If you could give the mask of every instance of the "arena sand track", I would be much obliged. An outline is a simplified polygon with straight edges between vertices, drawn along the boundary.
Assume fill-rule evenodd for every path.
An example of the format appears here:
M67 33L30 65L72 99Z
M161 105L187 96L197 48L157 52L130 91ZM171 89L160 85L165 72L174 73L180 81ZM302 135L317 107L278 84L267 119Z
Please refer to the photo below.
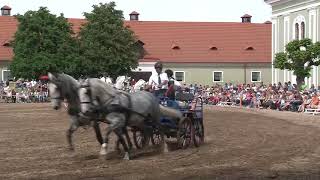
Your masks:
M153 152L136 152L136 159L129 161L122 161L119 156L111 156L111 160L104 160L98 156L99 147L95 139L92 128L79 130L75 135L76 152L72 153L67 150L65 132L68 125L68 118L65 110L55 111L50 108L49 104L0 104L0 179L149 179L209 179L314 179L320 179L320 118L295 113L271 111L265 110L261 111L231 108L207 107L205 111L206 144L200 147L174 151L164 154Z

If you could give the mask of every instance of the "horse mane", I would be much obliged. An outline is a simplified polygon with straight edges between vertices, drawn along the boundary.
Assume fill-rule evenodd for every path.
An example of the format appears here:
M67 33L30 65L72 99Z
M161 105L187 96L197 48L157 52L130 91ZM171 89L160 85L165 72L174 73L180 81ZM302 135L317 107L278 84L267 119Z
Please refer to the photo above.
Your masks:
M93 90L97 91L97 93L101 94L105 93L103 91L107 92L111 95L115 96L117 92L117 90L115 89L107 83L97 78L92 78L90 79L89 80L90 86L92 87L96 87L98 88L93 88Z

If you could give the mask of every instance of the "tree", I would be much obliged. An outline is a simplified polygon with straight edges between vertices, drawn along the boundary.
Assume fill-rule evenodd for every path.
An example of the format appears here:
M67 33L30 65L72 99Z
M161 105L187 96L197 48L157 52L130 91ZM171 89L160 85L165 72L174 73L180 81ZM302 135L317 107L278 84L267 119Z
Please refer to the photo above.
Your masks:
M22 15L17 15L16 17L19 23L18 28L15 34L15 38L12 43L13 45L14 56L13 61L10 67L11 72L14 77L30 79L36 79L50 71L55 72L64 72L70 68L71 61L75 61L74 59L78 56L77 43L72 35L72 30L68 21L64 18L62 13L59 17L52 14L44 7L40 7L38 11L29 11Z
M136 68L138 64L138 59L140 50L137 46L137 42L133 32L124 26L124 20L122 11L115 9L115 3L113 2L103 4L95 5L94 4L92 13L83 13L87 20L87 23L82 28L80 32L81 54L84 58L82 62L83 74L93 77L99 77L105 75L110 76L114 78L120 75L125 75L131 72L131 68Z
M304 82L305 77L309 77L311 76L310 72L312 68L312 66L318 66L320 63L320 42L314 43L313 43L311 39L304 39L302 40L295 40L288 43L285 48L286 50L285 52L281 52L276 54L275 60L274 62L275 68L278 68L282 70L286 69L292 71L295 76L296 74L296 79L299 89Z

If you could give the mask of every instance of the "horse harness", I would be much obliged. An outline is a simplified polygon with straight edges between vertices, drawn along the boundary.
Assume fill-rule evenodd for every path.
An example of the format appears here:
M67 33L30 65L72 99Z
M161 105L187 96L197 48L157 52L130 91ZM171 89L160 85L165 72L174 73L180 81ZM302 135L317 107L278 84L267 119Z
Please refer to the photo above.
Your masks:
M56 85L57 91L61 92L59 93L61 94L57 97L50 97L51 99L55 99L59 100L64 101L64 99L70 99L70 95L68 93L64 94L62 90L61 85ZM68 109L68 114L71 115L77 115L79 111L78 109L74 108L73 108L69 106Z
M94 106L93 113L96 113L105 115L112 112L124 113L126 118L126 124L127 124L129 119L133 113L137 114L147 119L148 118L144 115L140 113L133 110L132 107L132 101L130 95L127 93L119 91L117 91L116 95L110 94L108 94L112 97L107 101L103 103L104 102L100 102L100 100L97 96L96 99L100 105L101 103L102 105L101 107L97 107L97 106L93 104L93 99L89 82L88 84L82 85L81 84L81 88L85 88L87 93L85 93L89 96L90 100L87 102L81 102L83 101L79 102L85 104L91 104L93 108ZM121 104L121 96L123 95L127 98L128 102L128 106Z

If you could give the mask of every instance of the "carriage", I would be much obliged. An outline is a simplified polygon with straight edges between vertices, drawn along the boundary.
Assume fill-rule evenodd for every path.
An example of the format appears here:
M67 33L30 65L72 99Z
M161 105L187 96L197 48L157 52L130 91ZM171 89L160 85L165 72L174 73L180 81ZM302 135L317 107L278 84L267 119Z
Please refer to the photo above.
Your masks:
M184 149L192 145L192 142L195 147L199 147L204 141L203 111L203 99L191 93L180 92L176 94L176 100L171 100L165 97L159 97L159 103L164 106L173 108L180 111L183 116L181 119L174 119L171 117L161 116L161 124L162 132L158 127L151 123L147 124L150 128L152 132L152 136L151 137L147 135L149 133L145 133L139 130L133 129L133 136L134 142L137 148L142 148L149 143L150 139L153 145L159 145L163 141L164 137L175 139L178 146L178 148Z

